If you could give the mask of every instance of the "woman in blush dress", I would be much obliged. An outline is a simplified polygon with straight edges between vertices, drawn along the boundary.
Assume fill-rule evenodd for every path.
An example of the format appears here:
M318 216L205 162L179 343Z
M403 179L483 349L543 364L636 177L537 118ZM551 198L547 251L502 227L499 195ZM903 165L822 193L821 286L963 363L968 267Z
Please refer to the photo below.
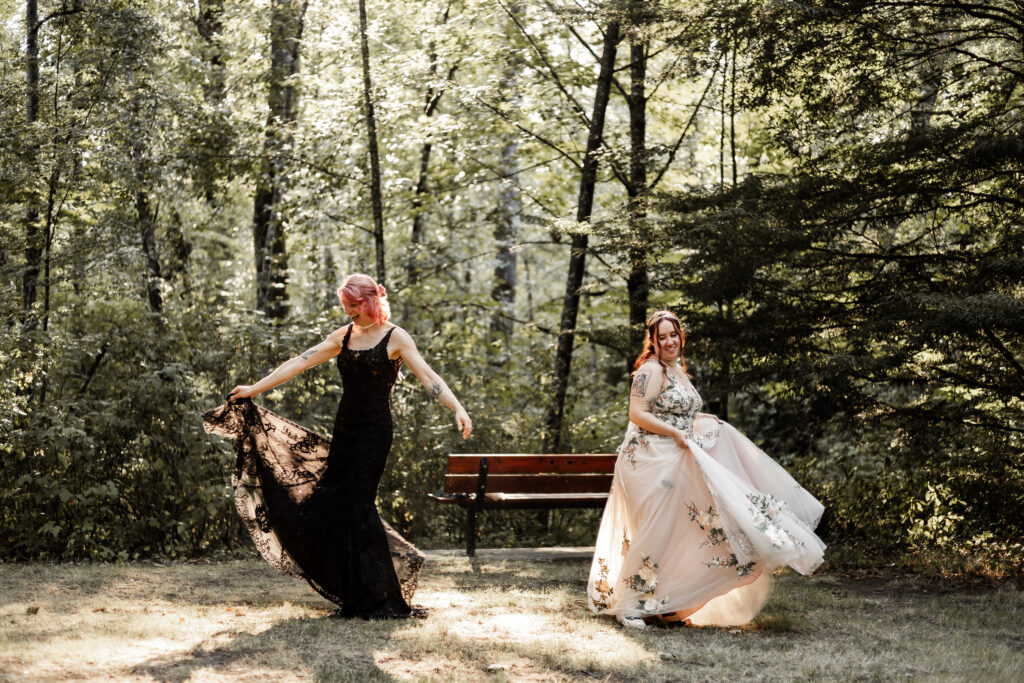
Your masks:
M472 429L471 419L450 389L422 358L408 332L390 323L386 291L367 275L351 275L337 293L352 322L330 334L324 342L291 359L253 385L239 385L231 391L228 404L203 416L207 431L236 439L237 462L234 477L236 505L261 553L273 566L307 580L320 594L339 605L335 617L398 618L426 615L422 608L410 608L409 603L424 556L380 519L374 502L392 442L391 390L403 362L428 389L430 395L453 411L457 427L467 439ZM305 370L335 357L344 385L331 440L307 430L255 405L249 399L286 381Z
M700 411L702 400L688 377L682 351L686 337L675 314L658 310L647 321L644 349L635 365L629 407L630 423L619 452L609 498L598 535L588 583L588 605L593 613L615 616L626 627L641 628L656 621L679 621L691 625L740 625L753 618L770 595L772 569L787 565L807 575L821 564L825 546L813 532L824 508L777 464L732 426Z

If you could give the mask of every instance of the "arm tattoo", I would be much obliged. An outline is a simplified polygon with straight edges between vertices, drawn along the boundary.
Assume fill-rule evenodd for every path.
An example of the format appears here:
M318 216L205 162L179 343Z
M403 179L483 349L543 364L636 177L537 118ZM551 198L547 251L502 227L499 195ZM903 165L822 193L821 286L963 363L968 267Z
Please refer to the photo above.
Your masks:
M307 360L317 352L319 347L313 347L302 353L300 357L304 360Z
M646 372L642 372L635 375L632 386L631 395L639 397L645 397L649 379L649 374Z
M442 393L444 389L444 385L439 381L434 381L428 389L430 396L437 400Z

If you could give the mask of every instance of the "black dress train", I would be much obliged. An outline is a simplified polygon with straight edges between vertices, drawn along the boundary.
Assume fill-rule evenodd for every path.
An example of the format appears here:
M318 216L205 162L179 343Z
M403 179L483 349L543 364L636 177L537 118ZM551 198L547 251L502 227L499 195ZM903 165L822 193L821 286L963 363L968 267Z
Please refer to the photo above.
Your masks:
M409 603L425 556L380 519L374 501L392 441L391 391L402 361L388 358L387 346L393 327L373 349L349 350L350 326L337 359L344 387L331 439L310 431L258 406L249 399L229 403L203 415L205 431L236 439L236 465L232 480L238 512L245 522L262 556L274 567L307 580L318 593L340 606L342 616L405 617L411 614Z

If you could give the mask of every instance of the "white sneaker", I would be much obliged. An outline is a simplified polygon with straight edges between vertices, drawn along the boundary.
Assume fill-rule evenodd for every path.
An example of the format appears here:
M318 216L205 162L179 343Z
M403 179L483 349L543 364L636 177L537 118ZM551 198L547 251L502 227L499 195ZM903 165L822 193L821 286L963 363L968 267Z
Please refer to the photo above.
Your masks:
M641 617L620 615L616 618L624 627L640 630L646 629L647 625Z

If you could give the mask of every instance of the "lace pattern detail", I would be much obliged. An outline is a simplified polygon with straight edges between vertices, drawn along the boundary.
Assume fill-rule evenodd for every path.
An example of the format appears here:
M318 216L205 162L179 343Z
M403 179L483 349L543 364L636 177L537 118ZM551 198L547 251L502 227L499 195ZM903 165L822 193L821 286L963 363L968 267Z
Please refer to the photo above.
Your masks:
M346 334L338 360L344 389L331 439L314 433L247 400L226 404L203 415L206 432L236 439L236 463L232 478L236 507L262 557L275 568L307 580L318 593L341 606L343 614L373 617L409 616L408 601L415 591L424 555L379 517L374 502L392 440L390 393L402 362L388 358L386 346L394 327L372 349L348 349L351 326Z
M331 439L306 429L246 399L223 405L203 415L204 429L209 433L236 440L236 459L232 480L236 508L261 556L273 567L292 576L309 579L288 552L270 522L259 470L271 470L282 473L278 481L288 482L298 498L307 497L326 466ZM424 562L424 554L381 519L386 532L392 560L405 600L411 599L417 587L419 572ZM315 589L329 599L340 604L341 599L310 580Z

